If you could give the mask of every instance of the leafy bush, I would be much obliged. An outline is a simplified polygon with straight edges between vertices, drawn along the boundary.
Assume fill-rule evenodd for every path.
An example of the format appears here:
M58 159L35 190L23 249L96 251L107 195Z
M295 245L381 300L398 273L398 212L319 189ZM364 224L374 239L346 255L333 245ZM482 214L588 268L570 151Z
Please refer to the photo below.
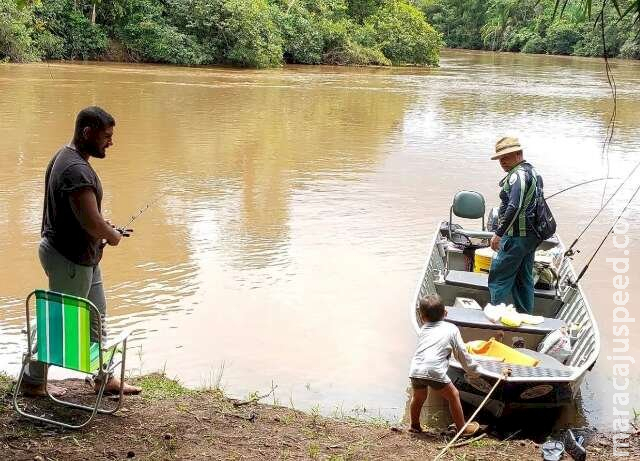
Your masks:
M624 58L631 59L640 59L640 42L635 37L631 37L622 45L620 52L620 56Z
M379 65L388 66L392 64L390 60L378 49L367 47L354 42L348 41L343 47L337 48L333 48L324 55L324 63L334 65Z
M559 54L568 55L572 54L575 46L583 36L575 26L575 25L563 20L559 20L550 25L547 31L546 41L547 45L547 52L551 54Z
M502 50L507 51L514 52L521 51L529 40L530 40L538 34L528 29L521 29L509 27L505 30L502 47Z
M521 51L524 53L545 54L547 50L547 45L545 40L537 34L534 34L526 43L523 47Z
M348 13L356 22L361 23L368 17L374 14L377 10L386 0L348 0Z
M24 9L19 9L13 0L0 0L0 60L7 60L18 62L37 60L39 56L34 47L31 35L30 24L32 21L31 11Z
M38 4L34 8L34 12L42 22L43 30L47 30L51 35L59 37L64 45L60 57L67 59L94 59L98 57L106 50L108 43L107 37L101 26L93 24L82 12L75 8L72 0L49 0ZM56 38L48 37L50 43L56 42Z
M223 19L220 25L228 45L224 53L225 60L233 64L245 67L254 67L258 68L279 66L282 62L283 52L281 35L272 18L273 14L266 0L227 0L222 3L222 15Z
M42 23L36 22L33 35L34 40L34 44L40 56L49 59L64 59L65 55L65 44L63 39L47 30Z
M295 10L288 12L280 12L278 22L283 40L283 49L285 61L290 63L311 64L317 64L321 63L324 49L324 38L315 17L304 7L296 6Z
M164 62L174 64L201 64L207 62L208 56L192 36L182 33L175 27L167 23L161 4L147 0L126 0L120 3L120 9L111 13L115 23L112 27L114 35L127 50L130 56L136 60L154 62Z
M423 14L413 6L399 0L387 0L383 6L374 14L366 19L364 26L364 43L370 46L375 43L376 47L382 51L384 55L395 64L416 64L437 65L439 60L439 50L442 45L442 36L427 23Z

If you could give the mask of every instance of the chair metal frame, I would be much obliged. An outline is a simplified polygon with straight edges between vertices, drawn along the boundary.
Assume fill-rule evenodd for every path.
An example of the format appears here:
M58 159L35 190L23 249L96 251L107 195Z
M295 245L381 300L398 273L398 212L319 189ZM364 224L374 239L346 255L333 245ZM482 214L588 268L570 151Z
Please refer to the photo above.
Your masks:
M32 343L36 332L32 332L29 301L39 291L43 291L63 296L78 298L85 302L96 316L98 320L99 331L102 332L102 319L99 310L90 300L49 290L33 290L26 298L26 330L28 346L27 352L23 354L21 371L14 389L13 400L13 406L20 415L27 418L71 429L79 429L87 425L97 413L106 414L113 414L121 408L123 402L126 353L126 349L129 332L123 332L111 341L107 341L103 346L102 339L102 334L98 334L99 360L99 366L96 379L101 383L94 406L84 405L60 399L51 395L47 388L49 363L39 362L45 364L44 381L46 395L54 402L61 405L91 412L88 418L80 424L71 424L58 420L51 419L33 414L21 409L18 403L18 396L27 365L31 362L36 362L37 344ZM121 365L119 397L117 405L114 409L107 410L100 407L107 381L117 366ZM118 343L122 345L122 357L120 361L113 363ZM105 362L105 354L109 356Z

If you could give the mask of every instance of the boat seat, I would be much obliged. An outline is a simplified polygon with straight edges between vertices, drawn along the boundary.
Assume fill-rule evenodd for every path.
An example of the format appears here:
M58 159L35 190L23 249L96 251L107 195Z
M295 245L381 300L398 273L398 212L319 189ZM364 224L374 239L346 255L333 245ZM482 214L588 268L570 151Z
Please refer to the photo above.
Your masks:
M517 350L535 359L539 360L537 367L548 369L561 370L563 371L567 369L567 366L562 363L558 360L551 356L541 352L529 349L522 348Z
M452 232L456 233L461 234L467 237L472 238L484 239L488 240L492 238L495 233L481 230L470 230L462 228Z
M484 290L488 290L488 274L479 272L473 272L457 270L449 270L445 278L445 283L449 285L458 286L466 288L471 288ZM554 299L556 296L556 291L552 290L534 289L534 296L550 299Z
M540 324L536 325L523 324L518 327L507 326L501 323L497 324L488 319L482 310L460 307L447 307L447 316L445 320L454 324L459 327L465 327L507 331L522 333L528 333L536 335L545 335L566 325L565 321L560 319L544 317L544 321Z

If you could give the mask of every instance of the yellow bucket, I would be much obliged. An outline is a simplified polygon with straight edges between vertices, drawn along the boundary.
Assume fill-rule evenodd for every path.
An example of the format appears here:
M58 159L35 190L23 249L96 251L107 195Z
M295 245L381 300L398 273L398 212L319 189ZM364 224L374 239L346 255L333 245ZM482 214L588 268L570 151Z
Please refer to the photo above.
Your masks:
M490 247L485 248L477 249L474 254L474 272L478 272L487 273L490 271L492 260L495 254L495 253Z

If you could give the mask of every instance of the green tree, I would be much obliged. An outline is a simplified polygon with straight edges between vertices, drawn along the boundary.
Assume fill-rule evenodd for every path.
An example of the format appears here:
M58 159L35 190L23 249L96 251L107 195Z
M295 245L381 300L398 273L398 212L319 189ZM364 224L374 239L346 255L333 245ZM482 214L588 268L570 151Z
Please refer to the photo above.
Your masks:
M439 60L439 51L442 45L442 36L426 21L424 16L416 7L401 0L388 0L375 14L367 18L364 24L364 30L362 34L364 45L373 45L381 50L385 56L395 64L407 64L437 65Z
M72 0L48 0L41 3L35 3L33 12L41 22L44 29L54 36L62 40L61 58L68 59L96 59L106 51L108 44L108 38L102 27L97 24L93 24L80 10L76 8Z
M0 0L0 60L7 60L17 62L29 61L39 59L39 56L34 46L31 27L33 19L31 10L26 8L19 8L14 0Z

